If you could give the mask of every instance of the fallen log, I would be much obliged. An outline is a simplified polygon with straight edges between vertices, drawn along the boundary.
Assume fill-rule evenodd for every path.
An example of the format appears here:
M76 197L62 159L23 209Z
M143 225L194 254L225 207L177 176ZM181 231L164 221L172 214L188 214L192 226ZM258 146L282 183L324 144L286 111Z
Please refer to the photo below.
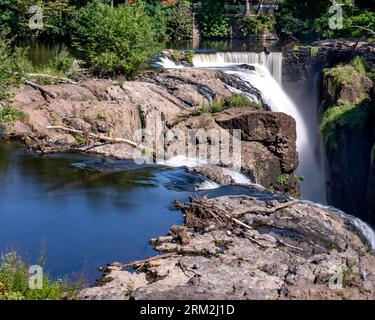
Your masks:
M51 129L60 130L68 132L77 134L86 135L88 134L89 137L104 141L106 141L114 143L124 143L129 145L135 148L139 148L142 149L141 145L140 147L136 142L126 139L120 138L112 138L107 136L91 133L84 132L84 131L62 126L47 126L47 129Z
M51 98L56 98L55 94L47 90L41 86L31 81L27 80L26 79L25 83L30 86L37 90L39 90L42 94Z
M160 260L169 258L173 256L177 256L177 254L173 252L174 253L169 253L162 255L152 257L147 259L135 261L131 263L125 264L120 263L120 266L123 268L137 268L141 266L145 265L151 262L156 260Z

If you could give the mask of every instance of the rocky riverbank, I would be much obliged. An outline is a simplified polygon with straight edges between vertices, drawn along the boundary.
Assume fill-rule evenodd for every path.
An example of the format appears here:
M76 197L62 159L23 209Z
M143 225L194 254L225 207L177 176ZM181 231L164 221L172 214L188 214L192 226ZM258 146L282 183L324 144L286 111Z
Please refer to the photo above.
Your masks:
M332 210L274 195L263 193L261 197L241 196L226 196L213 199L201 198L193 199L187 204L177 203L184 213L185 219L185 226L173 226L168 234L151 240L155 248L164 254L154 258L129 264L113 263L103 270L105 274L99 285L82 291L80 295L80 299L140 299L144 300L165 299L362 299L375 299L375 259L369 242L351 220Z
M137 132L144 130L156 136L155 125L158 119L165 122L165 130L177 129L186 132L190 129L242 130L241 159L241 169L252 181L272 190L289 193L298 196L299 192L298 180L294 173L298 165L298 159L295 147L296 136L294 119L284 114L269 112L266 104L249 103L247 107L233 109L229 103L221 112L212 113L210 109L214 102L221 106L233 95L232 88L245 89L239 78L215 71L194 69L177 69L145 73L139 76L139 81L121 82L99 79L81 81L77 83L65 83L54 85L41 85L30 83L22 88L11 101L1 104L24 115L21 119L15 119L1 123L4 138L21 140L32 150L40 154L73 150L94 153L121 159L132 159L134 154L134 146L142 145L142 141L137 141ZM246 85L246 90L259 98L262 103L260 92ZM166 141L165 147L172 143ZM218 162L219 165L231 165ZM135 144L127 143L135 140Z
M162 119L166 129L177 129L183 133L191 129L227 129L231 136L236 128L241 130L241 170L251 181L265 187L248 185L256 190L249 195L190 199L190 203L176 203L185 216L185 225L172 227L169 234L150 240L162 256L128 264L114 263L107 267L100 285L80 292L80 299L347 299L373 299L375 290L375 259L372 252L375 237L371 229L362 223L336 211L301 202L290 197L299 195L298 177L294 173L298 165L295 122L290 116L269 111L266 104L249 103L244 107L234 107L228 103L233 95L233 88L243 88L243 84L238 78L225 75L220 72L187 68L179 70L168 70L142 74L136 82L119 82L100 79L54 85L42 85L30 83L22 88L10 101L2 103L2 109L13 110L13 116L23 114L18 118L9 118L1 124L3 138L21 140L32 150L41 154L74 150L99 154L120 159L132 159L135 147L135 133L141 129L156 133L155 120ZM221 185L236 183L226 167L198 166L189 170ZM213 110L214 102L218 103L223 109ZM247 86L254 96L258 90ZM215 139L209 139L208 143L212 148ZM229 165L218 162L219 166ZM168 148L170 141L163 146Z

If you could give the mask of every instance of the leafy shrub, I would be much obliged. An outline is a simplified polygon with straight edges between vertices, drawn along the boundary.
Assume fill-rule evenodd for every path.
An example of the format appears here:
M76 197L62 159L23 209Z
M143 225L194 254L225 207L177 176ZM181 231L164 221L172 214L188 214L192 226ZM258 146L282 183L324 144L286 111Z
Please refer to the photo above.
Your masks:
M10 105L7 105L0 109L0 122L10 122L19 120L23 121L27 119L27 114L17 109Z
M152 21L146 14L143 2L138 2L134 4L125 4L114 8L97 0L95 0L75 13L72 23L72 39L73 45L96 74L109 76L124 75L129 78L147 59L155 50L154 38L155 34L152 25Z
M2 40L0 37L0 100L5 99L9 97L7 90L8 87L18 85L22 82L24 76L20 64L23 53L18 50L16 52L12 51L12 50L8 41Z
M62 52L58 54L58 55L51 59L48 65L49 68L56 71L57 73L61 73L67 76L73 76L77 74L78 73L76 59L72 56L66 51L62 51Z
M212 103L211 108L212 113L218 113L222 111L224 107L224 103L223 102L218 100L214 100Z
M241 19L239 23L239 27L244 37L245 36L252 35L252 34L259 35L269 32L273 32L275 29L276 20L274 16L274 15L263 14L259 14L255 16L246 16Z
M229 32L230 19L227 12L225 8L225 4L224 0L207 0L202 3L202 8L198 17L198 21L201 33L205 37L226 37Z
M329 26L329 21L334 14L329 12L329 8L333 3L329 0L303 0L299 1L291 0L284 0L280 5L280 10L276 13L277 23L277 29L280 34L284 36L295 36L304 39L327 38L354 38L363 36L367 34L372 33L362 28L370 29L375 32L375 12L366 9L365 0L362 4L358 1L352 5L353 1L344 0L336 2L346 4L343 8L345 12L343 19L343 29L332 30ZM364 28L354 27L359 26Z
M168 15L166 32L169 38L173 40L184 40L192 38L193 25L192 14L190 8L190 6L182 1L178 1L176 5L172 6Z
M4 33L18 39L35 38L39 37L58 38L66 37L67 33L67 22L78 1L66 0L0 0L0 24ZM34 5L39 5L43 11L43 29L31 29L28 24L32 14L28 14L29 8Z
M186 51L184 54L184 60L191 65L193 64L193 60L195 55L195 52L193 51Z
M65 297L73 297L76 295L78 288L82 285L78 283L74 284L70 284L66 281L60 282L53 282L48 276L44 274L43 279L43 285L42 289L30 289L29 282L28 265L14 252L10 252L0 256L0 300L60 300Z
M285 173L282 174L277 177L277 181L278 183L283 185L287 185L289 181L289 175Z

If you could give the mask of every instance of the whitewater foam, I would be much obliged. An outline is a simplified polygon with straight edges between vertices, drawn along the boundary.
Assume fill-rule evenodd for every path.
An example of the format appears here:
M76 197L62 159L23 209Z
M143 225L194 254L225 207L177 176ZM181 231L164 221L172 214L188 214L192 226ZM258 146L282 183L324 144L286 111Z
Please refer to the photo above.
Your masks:
M211 165L205 160L203 160L196 158L189 158L183 155L179 155L157 163L159 164L171 167L186 167L190 168L200 166L207 166ZM240 184L249 185L253 183L250 179L240 172L236 171L232 169L220 167L224 172L224 174L229 175L236 184Z
M196 191L210 190L219 188L221 186L215 182L214 182L210 180L207 180L197 185L195 189L196 189Z

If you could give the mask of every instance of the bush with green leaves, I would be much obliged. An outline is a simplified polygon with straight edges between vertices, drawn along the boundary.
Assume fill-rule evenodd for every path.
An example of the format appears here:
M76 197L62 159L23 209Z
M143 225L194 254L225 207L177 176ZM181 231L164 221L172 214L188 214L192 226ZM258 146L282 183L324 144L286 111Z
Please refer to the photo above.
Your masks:
M257 109L261 109L262 107L256 103L250 100L248 96L246 94L242 93L235 93L230 96L230 97L226 99L225 103L225 107L245 108L249 107Z
M28 265L14 252L9 252L0 256L0 300L60 300L64 298L74 298L82 285L82 283L70 283L66 280L57 282L52 281L47 274L43 274L42 289L32 289L29 285L29 280Z
M246 16L242 18L239 22L239 27L243 36L256 35L261 35L266 33L275 31L275 27L276 21L274 15L263 14L259 14L254 16Z
M280 3L280 8L276 14L277 22L277 32L283 36L295 36L302 39L331 38L355 38L370 34L375 31L375 12L367 9L366 1L358 1L354 2L350 0L336 0L337 3L343 4L344 15L343 16L343 29L335 29L330 28L329 23L334 14L328 10L332 5L332 1L328 0L302 0L298 1L292 0L282 0Z
M221 112L224 108L224 102L219 100L214 100L211 105L211 109L212 113L217 113Z
M178 1L176 5L172 6L168 16L167 23L167 28L166 32L168 36L171 40L186 40L192 38L193 26L192 14L191 12L190 5L182 1Z
M147 16L143 2L138 2L134 4L125 4L114 8L97 0L95 0L86 6L77 11L74 16L72 23L72 43L74 47L95 73L101 76L109 76L124 75L128 78L132 76L148 58L152 54L156 52L155 35L152 24L152 20Z
M10 105L3 106L5 107L0 108L0 123L3 122L9 122L18 121L16 120L24 121L27 119L28 115L25 113L17 109Z
M11 47L9 42L5 40L0 38L0 100L5 99L9 97L9 93L7 91L9 86L16 86L20 84L23 80L24 76L22 69L20 69L20 63L24 55L24 51L18 50L14 51Z
M35 38L42 37L50 39L53 38L58 38L60 39L66 37L68 33L67 23L71 14L75 10L76 1L68 0L0 0L0 24L2 27L2 32L14 38L21 39ZM43 29L33 29L29 27L29 21L32 16L35 15L35 11L29 13L29 9L34 5L38 5L42 9L43 17Z
M224 0L208 0L202 2L202 6L200 12L198 16L198 20L200 31L203 37L227 37L229 33L230 22L230 18L226 9Z
M75 58L67 51L63 51L56 56L52 58L48 64L48 67L58 73L60 73L69 77L71 77L77 75L78 71L77 70L77 63Z

